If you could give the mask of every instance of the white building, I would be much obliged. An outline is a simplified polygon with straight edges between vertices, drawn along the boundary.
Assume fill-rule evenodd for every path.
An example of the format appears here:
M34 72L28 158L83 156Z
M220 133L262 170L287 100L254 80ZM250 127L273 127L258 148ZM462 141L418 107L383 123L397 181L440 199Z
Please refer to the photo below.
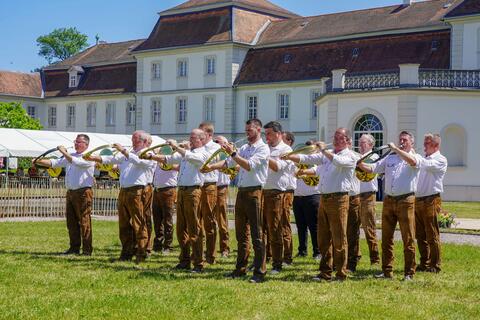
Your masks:
M73 57L44 69L42 73L44 95L37 115L47 129L56 130L128 133L140 128L163 137L183 138L203 120L214 122L217 132L235 139L243 135L244 121L256 116L263 121L279 120L286 129L295 133L298 143L313 137L329 140L336 127L343 126L353 130L356 142L361 132L372 132L381 144L396 140L400 130L411 130L417 136L417 152L422 152L421 142L426 132L441 132L444 141L443 150L449 159L450 167L446 179L446 199L480 200L480 173L472 167L480 149L474 139L480 131L474 124L480 100L480 1L460 0L405 1L399 5L311 17L301 17L264 0L202 0L191 0L161 13L157 23L147 39L108 44L100 43Z

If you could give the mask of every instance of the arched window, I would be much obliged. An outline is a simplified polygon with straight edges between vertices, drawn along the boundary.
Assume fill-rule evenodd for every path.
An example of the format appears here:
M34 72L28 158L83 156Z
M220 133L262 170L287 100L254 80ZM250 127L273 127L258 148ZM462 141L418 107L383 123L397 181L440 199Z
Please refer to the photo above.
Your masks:
M372 114L365 114L360 117L356 122L354 126L353 138L354 138L353 144L354 148L358 151L359 145L359 141L360 137L364 134L371 134L375 138L376 142L375 148L383 145L383 139L384 135L383 126L379 118Z
M447 157L448 165L454 167L454 166L459 167L467 165L465 160L466 156L466 134L465 129L457 125L450 125L443 130L443 134L441 136L442 140L442 144L441 149L443 154Z

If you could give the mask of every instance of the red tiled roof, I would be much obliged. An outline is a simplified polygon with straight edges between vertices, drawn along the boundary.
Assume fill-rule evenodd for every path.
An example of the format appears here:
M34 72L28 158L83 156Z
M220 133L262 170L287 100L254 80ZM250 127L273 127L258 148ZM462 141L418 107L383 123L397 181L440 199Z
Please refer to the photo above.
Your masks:
M98 94L111 94L132 93L136 92L136 63L127 63L114 65L85 68L85 72L77 88L69 88L68 85L69 76L66 70L45 70L45 97L49 98L54 97L76 96Z
M231 5L242 6L246 6L250 8L253 8L260 12L267 11L278 15L284 17L297 17L298 15L268 1L264 0L191 0L169 9L161 13L162 15L166 15L170 12L174 12L178 10L184 10L193 9L205 6L212 5L220 5L224 4L226 6Z
M30 97L35 97L42 98L42 85L40 75L39 73L25 73L5 71L0 71L0 95L10 95Z
M422 68L449 68L450 58L450 31L438 31L434 32L387 36L305 45L256 49L250 49L235 83L237 85L271 82L308 80L331 76L331 69L346 69L350 72L371 72L398 69L398 64L409 63L420 63ZM432 52L432 41L437 41L438 49ZM353 57L353 48L358 48L358 57ZM286 54L290 56L290 63L284 63Z
M403 5L398 5L332 14L301 18L282 20L273 22L261 36L258 45L269 45L293 42L301 42L319 40L365 33L383 31L403 29L409 29L425 27L444 26L448 28L441 19L454 7L446 7L446 4L453 3L458 3L462 0L432 0L430 1L417 2L407 6Z
M466 0L461 3L452 9L446 16L446 18L456 17L463 16L480 14L480 0Z
M130 55L132 49L136 47L144 41L144 39L139 40L135 40L113 43L100 43L85 50L63 61L51 65L45 68L45 70L62 68L67 68L74 65L84 66L93 64L112 63L134 62L133 56Z
M209 43L215 43L231 41L231 8L222 8L222 9L172 16L160 17L155 27L149 37L144 43L137 47L134 51L139 51L171 47L191 45L199 45Z

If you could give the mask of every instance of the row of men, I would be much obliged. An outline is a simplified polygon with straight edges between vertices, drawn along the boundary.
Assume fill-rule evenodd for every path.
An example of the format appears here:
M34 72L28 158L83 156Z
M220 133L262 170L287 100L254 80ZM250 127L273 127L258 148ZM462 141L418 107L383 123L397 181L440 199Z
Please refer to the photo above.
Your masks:
M272 274L280 273L284 263L291 263L291 232L288 220L293 190L297 193L294 202L294 211L299 229L299 255L304 255L306 250L306 230L308 225L313 239L314 255L320 254L320 272L314 280L331 280L334 265L336 269L336 279L345 280L348 270L355 271L359 256L359 230L361 217L369 246L371 263L379 263L379 257L375 235L375 219L374 202L377 186L375 181L365 184L358 181L353 174L360 155L351 150L351 136L346 128L337 128L333 141L333 150L329 150L323 142L318 143L321 152L311 155L290 155L291 147L284 143L281 125L277 122L270 122L264 126L267 145L261 138L262 124L258 119L247 121L245 128L247 143L238 150L223 138L213 141L213 125L205 123L193 130L188 145L179 145L172 141L168 142L176 152L171 156L147 153L142 160L139 156L140 151L149 145L149 135L142 131L135 132L132 137L133 150L129 151L118 143L113 146L120 152L115 156L81 158L86 148L77 148L77 143L89 145L83 134L75 142L76 154L69 155L63 147L59 147L65 158L45 164L55 166L67 166L67 222L71 239L78 239L71 246L69 251L79 251L79 238L83 243L83 253L91 254L91 237L90 216L81 213L84 208L75 208L75 204L91 205L91 189L81 183L91 179L87 171L92 170L92 161L119 165L121 190L118 201L120 234L122 249L120 260L130 260L135 254L137 263L145 260L149 246L149 211L152 201L151 180L156 187L154 194L163 190L158 185L158 178L165 177L165 171L155 164L178 164L177 235L181 251L177 269L190 269L193 261L193 272L202 272L204 267L203 238L206 233L206 262L215 263L215 234L217 195L222 187L220 169L227 167L238 167L238 190L235 208L235 229L238 246L237 262L234 271L228 275L233 278L247 274L251 238L254 254L252 282L262 282L266 273L267 248L271 248ZM405 254L405 279L412 279L416 269L414 240L416 232L421 255L419 269L440 271L440 249L436 213L439 209L443 175L446 170L446 159L439 154L440 140L439 135L426 135L424 143L426 158L413 153L413 134L402 132L399 139L400 147L390 144L395 153L373 165L357 164L362 170L385 174L385 199L382 217L382 277L390 278L393 274L393 235L397 220L400 224ZM294 163L317 165L313 170L300 170L300 174L315 174L321 177L317 188L305 185L302 192L301 181L295 182L294 176L299 173ZM230 156L227 160L205 166L205 161L219 148L223 148ZM360 140L360 151L367 152L374 146L372 135L364 135ZM158 198L158 206L173 206L171 199ZM83 228L82 220L88 220L88 226ZM223 247L222 252L226 254L229 247ZM172 194L176 187L167 187Z

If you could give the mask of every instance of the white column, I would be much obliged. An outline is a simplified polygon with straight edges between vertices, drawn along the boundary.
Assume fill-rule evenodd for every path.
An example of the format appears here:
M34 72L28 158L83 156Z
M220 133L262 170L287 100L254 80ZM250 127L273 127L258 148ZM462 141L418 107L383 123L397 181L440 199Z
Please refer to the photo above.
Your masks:
M343 91L345 87L345 75L347 71L346 69L334 69L336 70L332 70L332 90L335 91Z
M401 64L399 65L400 71L400 86L403 87L415 86L415 87L419 85L419 68L420 64Z

